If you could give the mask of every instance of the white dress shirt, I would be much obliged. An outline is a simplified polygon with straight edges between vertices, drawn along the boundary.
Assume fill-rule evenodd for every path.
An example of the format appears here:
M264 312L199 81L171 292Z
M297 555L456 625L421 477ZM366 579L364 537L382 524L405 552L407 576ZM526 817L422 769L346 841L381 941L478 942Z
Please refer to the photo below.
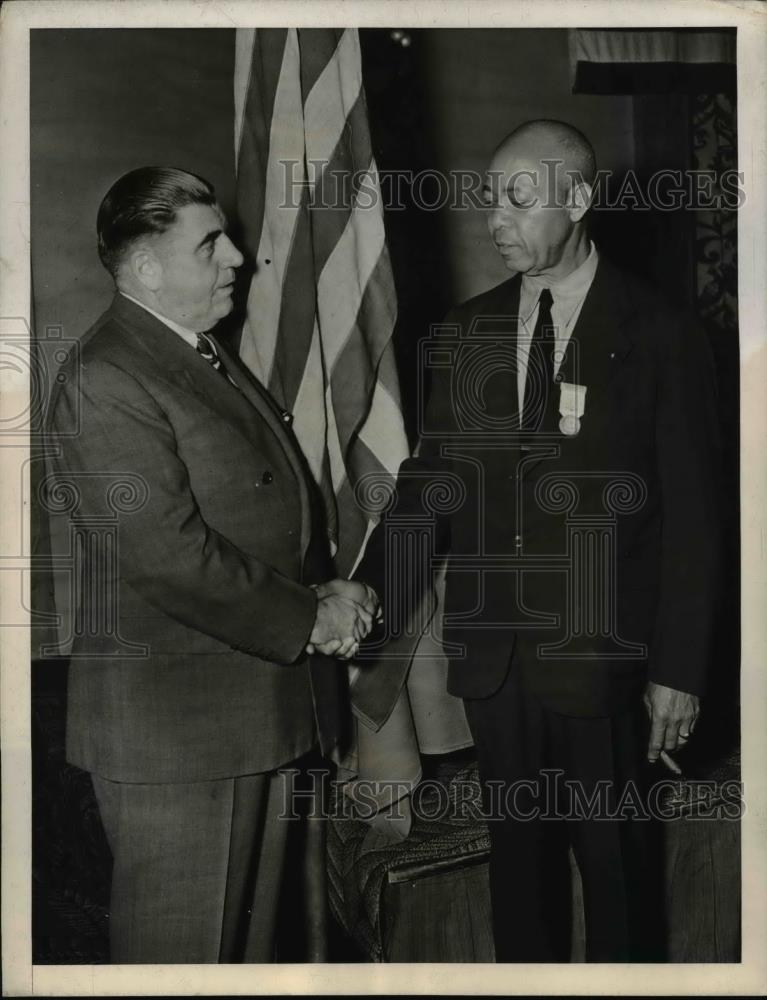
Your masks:
M589 255L583 263L566 277L555 282L544 276L523 275L520 294L518 338L518 367L517 378L518 400L523 401L524 395L530 346L538 314L538 299L543 288L549 288L552 296L552 320L555 330L554 374L557 374L572 331L577 321L585 298L594 278L598 262L598 254L592 240Z
M133 302L154 316L176 333L191 346L196 349L198 342L198 334L178 324L149 307L144 303L123 291L119 291L121 295Z

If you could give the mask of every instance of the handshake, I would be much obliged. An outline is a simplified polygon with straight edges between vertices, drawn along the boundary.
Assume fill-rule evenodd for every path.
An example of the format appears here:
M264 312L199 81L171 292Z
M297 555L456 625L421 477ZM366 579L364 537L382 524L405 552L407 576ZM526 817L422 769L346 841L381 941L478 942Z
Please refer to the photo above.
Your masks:
M311 654L316 651L343 659L350 659L356 654L360 643L370 632L374 621L382 618L377 596L371 588L361 582L338 579L314 586L318 599L315 624L305 651Z

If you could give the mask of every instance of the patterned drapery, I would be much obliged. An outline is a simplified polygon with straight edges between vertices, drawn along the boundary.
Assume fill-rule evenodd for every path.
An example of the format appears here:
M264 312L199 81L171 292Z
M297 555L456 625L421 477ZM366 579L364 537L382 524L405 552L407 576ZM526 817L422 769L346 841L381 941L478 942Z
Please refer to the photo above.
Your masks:
M733 208L720 207L715 210L699 209L696 214L695 227L695 258L697 293L699 315L706 323L737 336L738 326L737 299L737 214ZM714 172L719 180L724 172L735 170L737 165L736 104L734 96L727 94L695 94L691 109L693 149L693 169Z

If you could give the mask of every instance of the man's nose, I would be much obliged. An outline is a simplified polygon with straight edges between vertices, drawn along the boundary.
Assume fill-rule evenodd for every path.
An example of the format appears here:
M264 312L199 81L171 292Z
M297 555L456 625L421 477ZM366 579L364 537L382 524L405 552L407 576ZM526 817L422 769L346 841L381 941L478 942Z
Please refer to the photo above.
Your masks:
M236 268L242 265L244 260L243 256L226 234L222 234L219 239L220 261L221 266Z
M512 221L508 214L504 212L502 208L496 207L491 210L488 220L489 230L494 237L504 230L508 230L512 228Z

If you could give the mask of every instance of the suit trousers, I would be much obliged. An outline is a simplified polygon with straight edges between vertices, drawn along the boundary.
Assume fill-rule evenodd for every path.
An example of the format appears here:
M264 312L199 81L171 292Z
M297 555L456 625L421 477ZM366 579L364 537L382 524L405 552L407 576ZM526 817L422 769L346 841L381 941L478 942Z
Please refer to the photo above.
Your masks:
M110 781L92 774L93 786L113 859L110 913L110 954L112 963L191 963L272 962L275 957L275 933L290 830L297 820L281 818L289 801L289 779L283 770L219 780L168 784L139 784Z
M641 703L616 716L591 718L566 716L553 712L525 688L513 665L501 689L490 698L465 700L466 714L475 742L491 844L490 885L496 958L498 962L561 962L569 959L571 920L571 874L566 850L571 844L583 883L587 962L657 961L662 931L658 889L662 875L651 824L643 815L644 756L647 734Z

